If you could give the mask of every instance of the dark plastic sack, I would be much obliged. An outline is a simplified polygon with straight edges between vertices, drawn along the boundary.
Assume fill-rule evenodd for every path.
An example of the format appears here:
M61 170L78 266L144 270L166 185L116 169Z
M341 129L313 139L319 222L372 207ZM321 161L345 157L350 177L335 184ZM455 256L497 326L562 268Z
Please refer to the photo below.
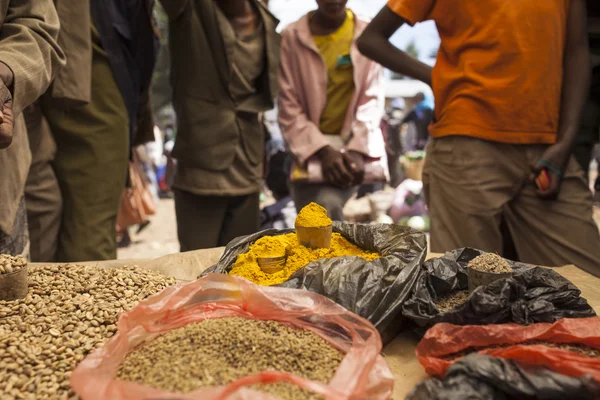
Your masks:
M448 324L439 324L430 329L418 345L416 351L417 357L429 375L440 378L444 377L449 367L459 360L464 350L477 350L478 353L512 360L525 367L543 367L562 374L575 377L590 375L600 383L600 357L592 357L563 349L544 345L537 342L588 346L600 350L600 317L579 319L563 319L553 324L542 323L525 326L513 324L478 326L459 326Z
M280 398L250 389L252 385L261 383L270 384L287 382L331 400L370 399L379 400L390 399L393 387L393 376L386 362L380 354L382 347L379 335L371 324L321 296L315 294L275 287L261 287L237 277L214 274L186 284L174 285L142 301L131 310L121 315L118 324L118 333L103 346L86 357L73 372L70 379L73 389L83 400L147 400L151 399L204 400L276 400ZM346 354L331 381L327 384L310 380L285 372L265 371L236 380L224 386L205 387L186 394L172 393L133 382L124 381L116 378L119 367L128 353L137 347L170 330L207 319L237 317L249 319L278 321L284 324L311 331L336 348Z
M436 299L441 298L456 290L468 290L466 266L470 261L484 252L467 248L446 253L443 257L429 260L424 264L413 293L403 306L403 316L414 323L414 331L421 335L429 328L438 323L445 322L457 325L477 325L500 324L513 322L522 325L543 322L554 322L563 318L583 318L595 316L596 314L576 286L552 269L537 267L507 260L515 272L512 278L500 280L474 291L465 304L445 313L440 313L434 303Z
M571 399L584 400L594 400L600 398L600 385L588 376L577 378L570 377L553 372L546 369L538 369L526 370L514 363L500 358L474 354L465 358L451 367L443 381L436 379L430 379L418 385L408 396L405 400L556 400Z
M358 257L347 257L321 260L311 263L299 270L280 286L288 288L303 289L323 295L371 322L380 332L384 345L392 340L403 327L401 315L401 306L408 298L415 284L421 265L427 255L427 247L425 235L409 228L395 225L374 225L354 224L334 222L333 231L341 234L347 239L363 249L380 253L384 257L370 262ZM238 255L247 252L250 245L263 236L287 234L294 230L268 230L230 242L218 264L205 272L229 273Z

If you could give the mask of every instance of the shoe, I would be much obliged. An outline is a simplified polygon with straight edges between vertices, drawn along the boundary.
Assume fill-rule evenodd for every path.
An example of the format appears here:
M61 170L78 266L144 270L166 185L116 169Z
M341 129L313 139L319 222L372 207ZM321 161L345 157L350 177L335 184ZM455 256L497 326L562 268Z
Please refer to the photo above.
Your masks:
M136 234L140 234L143 230L149 226L150 222L151 221L147 220L145 221L139 225L137 230Z

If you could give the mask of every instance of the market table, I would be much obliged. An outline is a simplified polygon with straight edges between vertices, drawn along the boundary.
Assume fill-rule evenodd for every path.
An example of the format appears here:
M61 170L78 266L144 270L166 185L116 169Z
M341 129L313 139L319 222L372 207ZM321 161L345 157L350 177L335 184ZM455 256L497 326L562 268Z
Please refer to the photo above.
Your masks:
M136 265L142 268L157 271L182 281L192 281L206 269L217 263L225 248L217 248L170 255L151 260L119 260L100 262L77 263L95 265L102 268L116 268L128 265ZM428 377L415 356L415 349L419 338L410 332L403 332L382 350L395 378L393 399L402 400L419 383ZM600 279L593 276L573 266L554 268L560 274L575 284L581 291L583 296L599 315L600 313ZM428 258L439 257L435 254L430 254ZM34 268L42 264L31 264Z

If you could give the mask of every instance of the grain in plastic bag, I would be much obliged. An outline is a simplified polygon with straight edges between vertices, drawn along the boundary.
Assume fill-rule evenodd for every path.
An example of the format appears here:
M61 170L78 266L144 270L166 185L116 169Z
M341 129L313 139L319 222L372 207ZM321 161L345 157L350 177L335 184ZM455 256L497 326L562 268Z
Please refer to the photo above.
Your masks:
M250 385L286 382L333 400L368 398L376 400L389 398L392 392L393 377L386 362L379 354L382 348L381 339L376 329L368 322L322 296L309 292L273 287L260 287L241 278L218 274L211 274L206 277L190 283L173 286L141 302L135 308L121 316L118 323L118 333L103 346L84 359L72 374L71 383L74 390L83 400L188 399L216 400L275 399L279 397L249 389ZM341 364L329 384L312 381L284 372L267 371L243 378L221 387L203 388L187 394L172 393L135 383L116 379L118 368L129 352L165 332L207 319L237 317L262 320L270 320L311 331L345 354Z
M574 377L590 375L600 383L600 357L592 357L542 344L546 342L559 345L563 344L587 347L600 350L600 317L578 319L563 319L553 324L542 323L525 326L513 324L478 326L460 326L444 323L438 324L429 330L418 345L416 351L417 357L429 375L440 378L445 376L449 367L459 359L464 350L475 350L481 354L513 360L518 364L527 367L544 367L561 374Z
M473 249L466 248L448 252L442 257L428 260L424 263L412 294L403 305L402 315L413 323L413 331L422 336L428 328L442 322L458 325L479 325L515 323L522 325L528 325L534 323L550 323L565 318L587 318L597 315L585 298L581 297L581 291L570 281L551 269L506 260L514 271L514 277L507 279L502 279L480 288L470 294L467 303L442 313L436 306L436 300L455 292L468 290L467 267L469 262L485 252Z

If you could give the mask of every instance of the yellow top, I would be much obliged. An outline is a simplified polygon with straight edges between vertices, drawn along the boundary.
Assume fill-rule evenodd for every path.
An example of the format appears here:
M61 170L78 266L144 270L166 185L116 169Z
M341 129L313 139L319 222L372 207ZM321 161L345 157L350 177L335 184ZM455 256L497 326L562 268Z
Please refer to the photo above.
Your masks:
M355 88L354 79L354 70L350 56L350 51L354 36L355 26L354 15L351 10L347 10L347 18L340 28L332 34L325 36L313 35L314 41L323 58L328 71L327 102L320 121L320 129L323 134L334 135L340 135Z
M332 225L332 220L328 217L327 210L323 207L313 202L303 208L298 215L295 222L295 227L314 228L318 228L327 227Z

